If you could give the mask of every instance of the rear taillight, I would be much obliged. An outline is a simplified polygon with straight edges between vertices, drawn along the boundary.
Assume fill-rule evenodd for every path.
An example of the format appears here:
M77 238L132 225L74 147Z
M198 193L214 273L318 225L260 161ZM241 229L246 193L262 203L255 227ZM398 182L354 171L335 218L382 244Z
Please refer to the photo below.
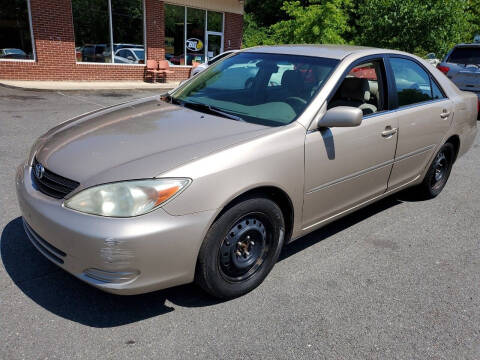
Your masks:
M446 75L447 75L450 70L450 68L446 66L437 65L437 68Z

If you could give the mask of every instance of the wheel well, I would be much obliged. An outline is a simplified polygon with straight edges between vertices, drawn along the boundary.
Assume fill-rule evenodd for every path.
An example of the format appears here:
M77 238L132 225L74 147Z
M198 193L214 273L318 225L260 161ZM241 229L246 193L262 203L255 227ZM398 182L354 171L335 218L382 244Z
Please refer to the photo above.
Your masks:
M455 162L460 148L460 140L458 135L452 135L446 142L446 143L450 143L454 146L455 152L453 161Z
M285 243L289 240L293 230L294 212L293 205L289 196L281 189L273 186L263 186L246 191L229 202L216 217L215 221L224 213L233 206L247 198L256 197L265 197L275 202L281 210L285 221Z

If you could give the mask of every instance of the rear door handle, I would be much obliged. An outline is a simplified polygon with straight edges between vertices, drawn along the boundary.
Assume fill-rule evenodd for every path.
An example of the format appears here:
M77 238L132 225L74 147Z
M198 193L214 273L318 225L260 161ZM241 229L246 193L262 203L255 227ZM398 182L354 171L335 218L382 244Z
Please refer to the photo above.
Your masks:
M446 110L443 110L443 111L440 115L441 118L444 119L448 118L450 116L450 112Z
M397 128L391 128L391 126L387 126L383 132L381 133L383 138L389 138L396 134L397 132Z

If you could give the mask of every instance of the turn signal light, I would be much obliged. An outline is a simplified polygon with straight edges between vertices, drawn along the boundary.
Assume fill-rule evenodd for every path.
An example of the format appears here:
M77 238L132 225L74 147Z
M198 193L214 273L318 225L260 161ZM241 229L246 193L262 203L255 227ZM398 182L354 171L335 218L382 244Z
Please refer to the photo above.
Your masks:
M437 68L446 75L447 75L450 70L450 68L446 66L437 65Z

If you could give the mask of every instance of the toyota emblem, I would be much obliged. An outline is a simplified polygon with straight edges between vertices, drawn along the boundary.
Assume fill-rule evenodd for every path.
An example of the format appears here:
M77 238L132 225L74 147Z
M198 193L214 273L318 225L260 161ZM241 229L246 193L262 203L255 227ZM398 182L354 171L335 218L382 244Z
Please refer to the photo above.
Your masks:
M40 163L38 163L35 165L34 172L37 179L42 179L43 175L44 175L45 169Z

